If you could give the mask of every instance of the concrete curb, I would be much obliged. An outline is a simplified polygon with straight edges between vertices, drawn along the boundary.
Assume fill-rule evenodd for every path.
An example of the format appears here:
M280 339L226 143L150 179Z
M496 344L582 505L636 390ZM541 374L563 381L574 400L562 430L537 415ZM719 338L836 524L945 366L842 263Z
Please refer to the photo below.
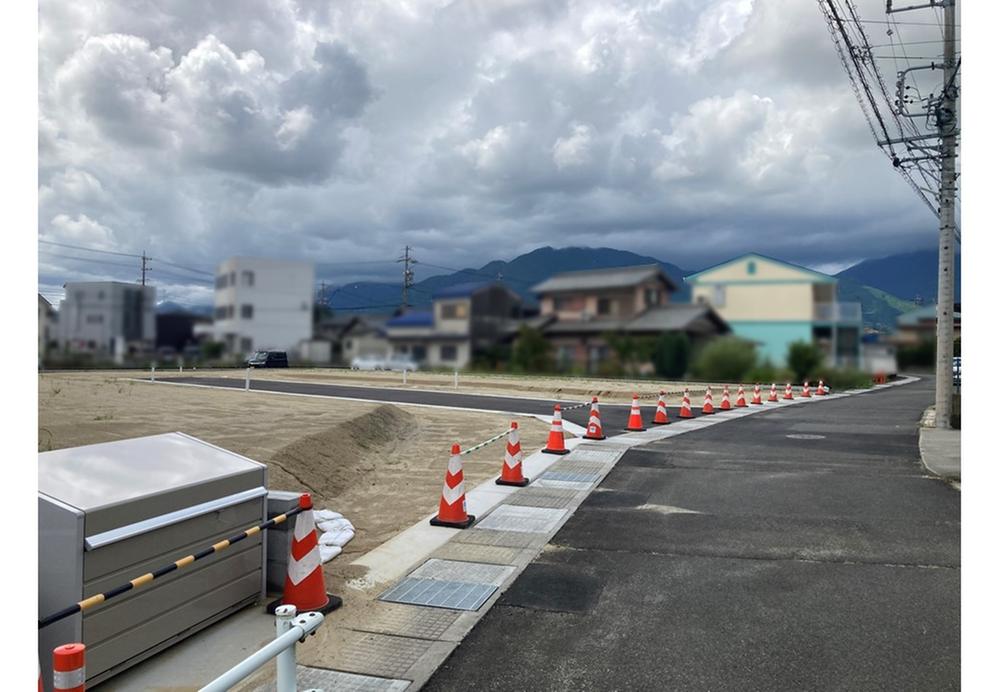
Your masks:
M934 408L930 407L923 413L919 435L919 446L922 464L931 473L945 480L961 482L961 430L941 429L934 427L936 418Z

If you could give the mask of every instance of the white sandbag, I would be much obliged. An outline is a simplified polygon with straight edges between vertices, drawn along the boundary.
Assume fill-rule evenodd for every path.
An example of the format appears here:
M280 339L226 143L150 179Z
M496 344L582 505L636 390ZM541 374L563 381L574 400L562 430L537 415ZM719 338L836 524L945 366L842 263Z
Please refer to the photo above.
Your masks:
M353 526L350 521L345 518L337 518L339 519L326 520L317 524L317 528L322 532L327 532L336 531L344 529L353 529Z
M326 545L320 544L319 549L322 563L325 563L334 558L342 552L342 547L333 545Z
M320 522L343 518L343 514L326 509L319 510L314 510L314 519L318 525Z
M319 536L319 543L322 545L333 545L342 547L354 538L355 532L350 529L344 529L337 531L324 533Z

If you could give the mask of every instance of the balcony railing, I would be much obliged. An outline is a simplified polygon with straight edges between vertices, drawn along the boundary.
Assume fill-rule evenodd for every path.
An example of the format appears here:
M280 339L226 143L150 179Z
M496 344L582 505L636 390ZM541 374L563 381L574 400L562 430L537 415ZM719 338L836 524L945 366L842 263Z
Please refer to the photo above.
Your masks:
M861 303L835 302L833 303L818 303L814 305L814 313L813 320L820 322L847 323L860 323L862 319Z

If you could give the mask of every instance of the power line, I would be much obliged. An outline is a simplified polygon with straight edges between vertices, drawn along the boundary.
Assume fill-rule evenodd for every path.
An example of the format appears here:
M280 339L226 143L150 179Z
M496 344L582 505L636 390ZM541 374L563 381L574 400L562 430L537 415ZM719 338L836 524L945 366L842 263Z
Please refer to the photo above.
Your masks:
M47 244L67 248L92 252L97 253L130 257L137 258L141 258L141 255L126 253L94 248L63 243L41 239L37 239L39 243Z

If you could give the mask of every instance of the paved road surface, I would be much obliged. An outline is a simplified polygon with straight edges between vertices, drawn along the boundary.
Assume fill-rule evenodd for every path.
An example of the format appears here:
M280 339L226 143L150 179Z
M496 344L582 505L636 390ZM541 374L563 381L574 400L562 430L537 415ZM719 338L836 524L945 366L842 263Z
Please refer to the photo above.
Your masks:
M463 393L327 384L288 382L265 380L251 380L251 388L255 390L295 393L403 403L415 403L529 414L551 415L555 401ZM601 404L601 416L605 434L609 436L621 432L628 422L630 406ZM242 379L218 377L160 377L156 381L196 384L242 389L245 383ZM590 405L564 412L564 419L582 426L587 424ZM643 400L642 412L644 423L649 426L655 413L655 400ZM672 419L677 418L679 407L668 407L668 416ZM564 407L581 402L577 401L559 401ZM699 415L700 404L694 410L695 416Z
M839 400L792 407L715 426L629 451L536 560L520 576L426 686L426 690L941 690L960 689L960 494L945 483L923 475L917 445L917 425L923 409L933 401L932 381Z

